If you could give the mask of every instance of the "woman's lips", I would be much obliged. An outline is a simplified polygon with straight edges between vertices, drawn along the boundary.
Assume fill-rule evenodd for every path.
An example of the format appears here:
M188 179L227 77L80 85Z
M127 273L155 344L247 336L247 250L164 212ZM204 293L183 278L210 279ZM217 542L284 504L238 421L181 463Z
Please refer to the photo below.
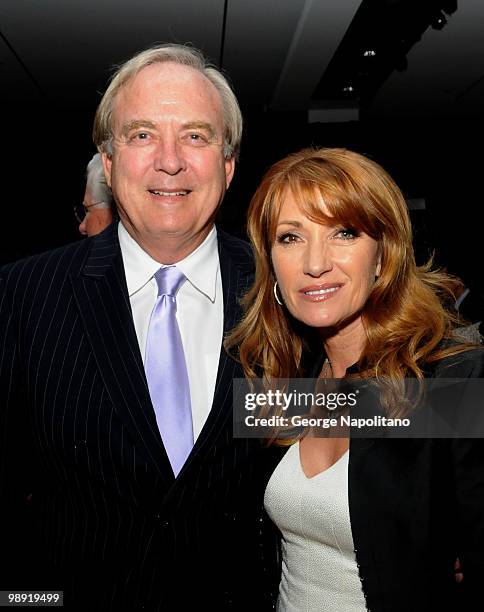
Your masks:
M303 299L315 302L325 301L334 297L343 286L343 284L337 283L331 283L333 284L313 285L305 287L298 291Z

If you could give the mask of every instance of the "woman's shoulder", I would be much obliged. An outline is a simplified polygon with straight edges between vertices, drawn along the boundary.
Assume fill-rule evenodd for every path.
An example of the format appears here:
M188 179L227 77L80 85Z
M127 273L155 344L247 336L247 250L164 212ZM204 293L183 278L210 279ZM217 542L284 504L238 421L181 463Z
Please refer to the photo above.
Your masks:
M448 340L441 343L440 349L446 351L450 352L441 359L428 365L424 368L426 377L439 378L484 378L484 347L471 345L467 346L462 344L455 340Z

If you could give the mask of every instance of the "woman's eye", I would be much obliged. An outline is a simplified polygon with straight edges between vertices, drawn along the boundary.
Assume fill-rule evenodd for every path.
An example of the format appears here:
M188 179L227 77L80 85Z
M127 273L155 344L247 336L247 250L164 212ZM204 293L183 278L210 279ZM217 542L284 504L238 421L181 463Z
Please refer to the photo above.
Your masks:
M358 235L357 231L351 228L341 228L343 229L339 229L335 235L335 237L340 238L344 240L349 240L354 239Z
M277 242L280 244L291 244L296 242L300 239L297 235L290 233L284 233L277 237Z

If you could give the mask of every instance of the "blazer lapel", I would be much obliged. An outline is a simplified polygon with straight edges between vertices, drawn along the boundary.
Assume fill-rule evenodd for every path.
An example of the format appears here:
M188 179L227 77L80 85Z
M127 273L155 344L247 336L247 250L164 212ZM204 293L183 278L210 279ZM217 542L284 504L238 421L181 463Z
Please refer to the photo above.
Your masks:
M117 236L117 224L113 224L108 229L93 240L91 252L81 273L71 277L73 290L98 367L111 400L118 415L147 459L160 475L165 475L168 480L173 480L173 473L160 436L150 398L130 307L121 253Z

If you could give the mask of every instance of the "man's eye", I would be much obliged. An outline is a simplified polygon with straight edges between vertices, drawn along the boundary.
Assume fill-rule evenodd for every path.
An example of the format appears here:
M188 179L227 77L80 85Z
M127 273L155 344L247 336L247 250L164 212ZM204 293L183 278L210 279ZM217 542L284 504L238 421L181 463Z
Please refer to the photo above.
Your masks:
M202 146L207 144L208 143L208 139L205 135L198 133L190 133L186 136L185 140L187 140L192 144L199 146Z
M299 238L298 236L292 233L285 233L278 236L277 237L277 242L280 244L291 244L296 242L300 239Z
M150 135L149 133L145 132L139 132L132 134L130 137L130 141L136 142L139 141L145 141L149 139Z

